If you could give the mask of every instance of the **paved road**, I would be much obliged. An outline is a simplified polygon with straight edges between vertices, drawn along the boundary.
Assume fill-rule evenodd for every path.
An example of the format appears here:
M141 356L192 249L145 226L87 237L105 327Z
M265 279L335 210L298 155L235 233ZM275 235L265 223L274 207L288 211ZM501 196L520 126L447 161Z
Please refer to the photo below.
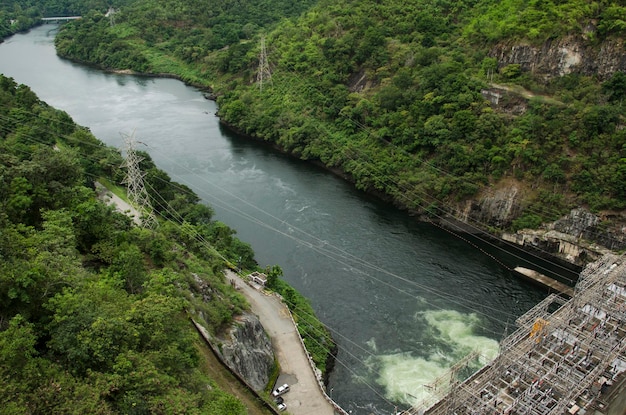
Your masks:
M281 369L277 385L290 384L290 391L283 396L289 414L296 415L335 415L333 407L325 398L319 387L315 376L307 358L299 337L287 308L276 296L265 294L243 282L235 272L228 270L226 272L228 278L238 281L238 285L250 304L252 310L259 318L266 331L272 339L272 344ZM137 222L139 217L138 212L127 203L112 193L101 191L101 196L107 203L115 205L118 210L129 215Z
M287 308L276 296L265 294L243 282L233 271L227 271L227 277L235 280L251 306L252 312L256 314L272 340L274 351L281 367L281 371L277 384L280 385L286 383L290 385L290 391L283 396L288 412L294 415L335 415L333 407L324 397L320 390L315 376L306 355Z

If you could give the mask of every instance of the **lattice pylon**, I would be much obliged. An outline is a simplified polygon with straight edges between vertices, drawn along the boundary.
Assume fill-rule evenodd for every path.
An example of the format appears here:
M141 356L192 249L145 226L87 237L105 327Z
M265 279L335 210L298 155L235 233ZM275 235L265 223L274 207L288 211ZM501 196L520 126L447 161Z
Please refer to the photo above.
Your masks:
M261 38L261 47L260 45L261 50L259 56L259 63L257 75L257 82L261 91L262 91L264 82L267 81L271 81L271 72L270 72L265 43L265 38L263 35Z
M144 159L136 154L134 132L130 135L122 134L125 140L125 147L126 157L122 167L126 168L127 173L123 182L127 185L127 192L130 203L135 207L140 214L139 220L143 228L153 229L158 226L158 222L152 208L147 191L146 191L143 180L145 173L141 171L139 164Z

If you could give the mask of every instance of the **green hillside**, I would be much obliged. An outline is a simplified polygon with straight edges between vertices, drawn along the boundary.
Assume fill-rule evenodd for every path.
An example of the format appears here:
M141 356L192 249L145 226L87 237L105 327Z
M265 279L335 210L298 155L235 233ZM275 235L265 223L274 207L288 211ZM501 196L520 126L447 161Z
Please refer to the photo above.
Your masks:
M190 190L171 182L164 172L148 167L147 183L153 182L163 206L181 215L175 220L162 220L158 232L131 226L131 220L98 200L93 187L95 179L115 182L122 174L120 152L103 145L85 129L75 125L67 114L43 104L28 88L0 75L0 384L1 412L15 414L126 413L247 414L244 404L220 390L207 374L200 371L200 341L188 317L202 315L206 325L214 334L230 323L234 315L247 307L244 300L225 279L222 272L229 258L242 257L244 266L255 267L251 249L233 237L234 231L212 219L212 209L197 203L198 199ZM213 291L210 301L201 301L196 276Z
M379 194L408 210L440 216L454 210L466 200L479 197L485 190L514 184L524 190L523 211L507 223L484 224L512 229L538 226L542 221L553 220L574 207L583 206L595 211L622 211L626 206L626 157L623 98L626 75L620 71L603 78L575 73L550 77L537 77L517 64L500 65L491 52L500 45L538 45L567 36L581 40L587 48L600 47L603 41L623 39L626 11L618 2L580 1L460 1L321 1L287 8L282 2L246 2L244 14L238 2L218 2L221 6L209 12L191 3L139 0L116 14L115 24L97 12L64 27L57 39L58 53L72 59L93 62L109 68L130 68L142 72L175 73L188 82L212 87L217 95L222 120L238 131L275 144L301 158L318 161L345 174L358 188ZM497 86L506 93L500 106L493 106L481 92ZM267 66L262 89L258 81L262 37L265 41Z
M235 237L235 231L213 217L213 210L205 204L188 187L171 181L167 173L157 168L147 153L140 153L143 179L158 225L154 230L135 226L130 218L101 201L108 190L125 199L123 160L118 150L104 145L86 129L76 125L68 115L41 102L28 87L0 74L0 384L0 412L14 414L113 414L249 414L242 402L220 389L201 358L207 351L189 318L199 321L213 334L222 334L249 305L222 272L236 263L244 270L260 270L250 246ZM282 279L280 266L265 267L271 278L271 286L284 295L312 357L324 374L334 344L327 329L315 318L310 304Z
M219 0L209 5L193 1L139 0L111 4L117 12L107 18L108 2L0 2L0 37L33 26L45 14L81 14L84 18L64 25L56 40L59 55L114 70L175 74L187 82L211 88L217 97L222 120L234 129L277 146L298 157L323 164L352 180L359 189L372 192L410 211L441 217L490 190L514 185L524 190L521 213L506 223L483 223L514 230L553 220L574 207L583 206L597 212L623 212L626 207L625 73L537 76L519 64L500 64L493 51L513 45L543 46L568 37L593 50L608 42L623 42L626 25L626 8L617 1L353 1ZM209 376L198 369L199 355L187 314L202 314L214 333L230 323L233 315L246 305L220 274L226 263L242 256L244 268L256 268L251 248L237 239L233 230L212 218L212 213L188 188L172 182L144 153L143 167L151 197L162 222L157 232L131 226L130 220L95 199L94 181L121 182L121 155L97 141L88 131L75 125L67 115L40 102L29 89L0 76L0 377L0 401L8 413L246 413L241 403L218 389ZM210 303L197 302L194 274L202 277L216 294ZM486 99L485 90L503 95L498 106ZM277 284L291 303L298 299L297 292ZM259 62L267 61L262 86L259 82Z

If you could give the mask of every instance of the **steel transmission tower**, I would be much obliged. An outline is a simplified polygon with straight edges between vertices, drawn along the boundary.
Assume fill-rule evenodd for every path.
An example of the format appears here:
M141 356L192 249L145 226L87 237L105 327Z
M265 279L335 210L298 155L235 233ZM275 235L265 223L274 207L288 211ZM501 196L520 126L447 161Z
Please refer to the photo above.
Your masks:
M132 135L122 134L125 139L125 144L126 158L122 167L126 167L127 173L124 182L127 186L127 192L130 202L138 211L140 215L139 219L142 227L152 229L158 226L158 222L154 214L143 180L145 173L140 170L139 163L144 159L136 154L134 132Z
M110 21L110 25L111 27L115 26L115 20L114 16L117 11L112 7L109 7L109 8L106 14L105 13L105 17L108 17Z
M265 38L264 35L261 39L261 49L259 57L259 64L257 76L257 82L261 91L262 91L264 81L271 81L271 73L269 68L269 64L267 58L265 43Z

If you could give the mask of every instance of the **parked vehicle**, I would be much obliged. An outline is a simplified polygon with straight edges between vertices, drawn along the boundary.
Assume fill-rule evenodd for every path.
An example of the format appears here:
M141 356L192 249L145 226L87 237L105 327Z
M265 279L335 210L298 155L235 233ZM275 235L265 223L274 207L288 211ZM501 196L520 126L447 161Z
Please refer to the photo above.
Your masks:
M284 403L279 403L277 406L278 410L281 411L285 411L286 409L286 404Z
M283 394L288 392L290 389L289 385L288 384L284 384L280 386L273 391L272 394L273 397L277 397Z

